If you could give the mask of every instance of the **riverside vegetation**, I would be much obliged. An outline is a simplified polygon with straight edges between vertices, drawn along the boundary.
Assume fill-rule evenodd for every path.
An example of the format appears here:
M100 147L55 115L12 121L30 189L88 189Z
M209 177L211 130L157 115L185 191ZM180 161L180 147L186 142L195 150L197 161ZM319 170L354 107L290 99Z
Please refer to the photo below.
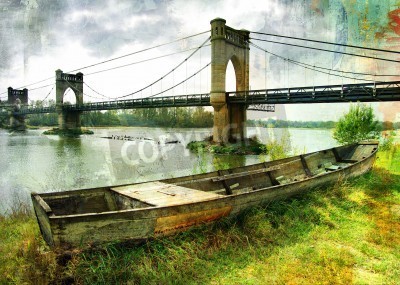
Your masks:
M249 210L232 219L226 219L215 224L203 226L175 236L150 241L138 246L117 243L85 251L75 250L71 251L51 250L45 245L30 206L25 204L15 205L13 211L0 218L0 284L234 284L397 284L400 279L400 185L400 146L392 142L378 153L378 158L371 172L350 181L338 181L335 185L314 190L294 199L275 202Z

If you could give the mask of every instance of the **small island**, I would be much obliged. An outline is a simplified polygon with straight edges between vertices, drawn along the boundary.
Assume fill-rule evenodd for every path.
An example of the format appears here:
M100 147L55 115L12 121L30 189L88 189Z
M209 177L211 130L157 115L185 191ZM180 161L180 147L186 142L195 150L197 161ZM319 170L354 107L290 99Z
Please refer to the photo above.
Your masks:
M67 137L76 137L82 135L90 135L94 134L94 132L88 129L69 129L65 130L58 128L52 128L54 129L47 130L42 133L45 135L57 135Z
M266 148L265 144L261 143L260 140L255 137L250 138L240 142L234 142L219 144L213 142L211 136L202 141L193 141L188 144L187 147L191 151L199 153L206 152L218 154L225 154L248 155L258 155L266 152Z

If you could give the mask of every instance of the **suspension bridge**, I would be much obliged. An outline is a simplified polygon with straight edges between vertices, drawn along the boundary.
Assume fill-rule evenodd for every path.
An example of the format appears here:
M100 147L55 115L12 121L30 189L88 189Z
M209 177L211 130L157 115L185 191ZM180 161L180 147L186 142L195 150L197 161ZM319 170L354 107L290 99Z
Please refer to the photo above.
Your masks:
M56 96L55 105L49 106L32 106L28 104L28 90L9 88L7 104L3 105L2 114L7 113L11 118L12 124L23 125L26 114L57 113L59 117L59 127L64 130L81 128L80 117L82 112L125 109L179 107L213 106L214 116L213 139L217 142L224 142L230 139L243 140L246 136L246 110L257 110L273 112L276 104L342 103L355 102L377 102L400 101L400 81L388 81L362 80L368 83L310 86L251 90L249 86L250 46L276 57L282 57L255 44L256 41L280 44L284 43L255 37L262 35L273 36L277 35L234 29L226 25L225 19L218 18L211 21L211 31L194 35L187 38L207 33L212 33L209 37L187 57L158 79L142 88L128 94L110 97L102 94L86 84L82 73L65 73L60 70L56 71L55 81ZM186 74L185 78L177 83L155 94L140 98L133 98L146 90L161 82L189 60L195 54L207 46L211 46L211 61L189 76ZM175 89L207 69L211 69L211 87L209 92L168 96L162 96L167 92ZM342 53L351 56L398 63L400 62L391 58L384 58L356 53L343 52L319 48L302 46L295 44L285 43L290 46L308 48L321 51ZM233 63L236 79L236 92L226 92L226 73L228 61ZM321 67L287 58L283 58L286 62L323 73L331 73L332 69ZM93 97L84 93L84 85L103 98L109 99L95 102L83 102L83 96ZM67 90L71 90L75 93L76 104L70 104L63 101ZM347 74L370 76L376 77L376 74L348 72L341 70L341 78L353 78ZM355 46L347 46L351 48L396 54L400 52ZM335 45L335 43L310 40L306 41ZM106 63L106 61L82 68L82 69ZM280 36L281 37L299 40L307 40L299 38ZM99 72L109 71L120 67L113 67ZM49 97L51 90L43 100ZM397 75L380 75L394 77Z

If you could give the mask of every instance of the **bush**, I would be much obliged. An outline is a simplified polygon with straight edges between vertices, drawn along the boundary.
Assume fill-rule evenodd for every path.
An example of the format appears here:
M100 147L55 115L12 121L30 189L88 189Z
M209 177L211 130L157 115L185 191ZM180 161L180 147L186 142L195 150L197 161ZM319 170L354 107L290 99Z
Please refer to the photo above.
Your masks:
M271 161L272 160L282 159L290 156L292 150L291 143L291 139L288 130L286 130L280 139L274 139L267 142L263 147L263 151L264 153L269 155Z
M349 144L368 139L373 139L378 137L378 123L375 119L375 117L371 106L367 106L364 104L357 104L355 105L351 105L349 112L342 117L337 124L334 130L333 137L338 143L343 144Z

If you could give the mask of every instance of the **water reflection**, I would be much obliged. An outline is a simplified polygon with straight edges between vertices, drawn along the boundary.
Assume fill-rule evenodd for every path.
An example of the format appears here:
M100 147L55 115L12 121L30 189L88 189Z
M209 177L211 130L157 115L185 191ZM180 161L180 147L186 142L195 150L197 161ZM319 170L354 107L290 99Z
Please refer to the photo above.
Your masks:
M57 154L58 156L62 157L71 155L76 157L80 157L82 153L82 143L80 138L60 138L57 143L57 148L56 146Z
M85 164L84 162L85 158L88 154L84 153L82 145L82 142L80 138L61 138L57 142L55 150L55 157L54 164L55 168L59 170L56 174L55 179L49 179L52 183L52 191L60 187L57 185L62 185L71 187L76 189L81 187L86 186L88 179L84 177L88 175L85 169Z

